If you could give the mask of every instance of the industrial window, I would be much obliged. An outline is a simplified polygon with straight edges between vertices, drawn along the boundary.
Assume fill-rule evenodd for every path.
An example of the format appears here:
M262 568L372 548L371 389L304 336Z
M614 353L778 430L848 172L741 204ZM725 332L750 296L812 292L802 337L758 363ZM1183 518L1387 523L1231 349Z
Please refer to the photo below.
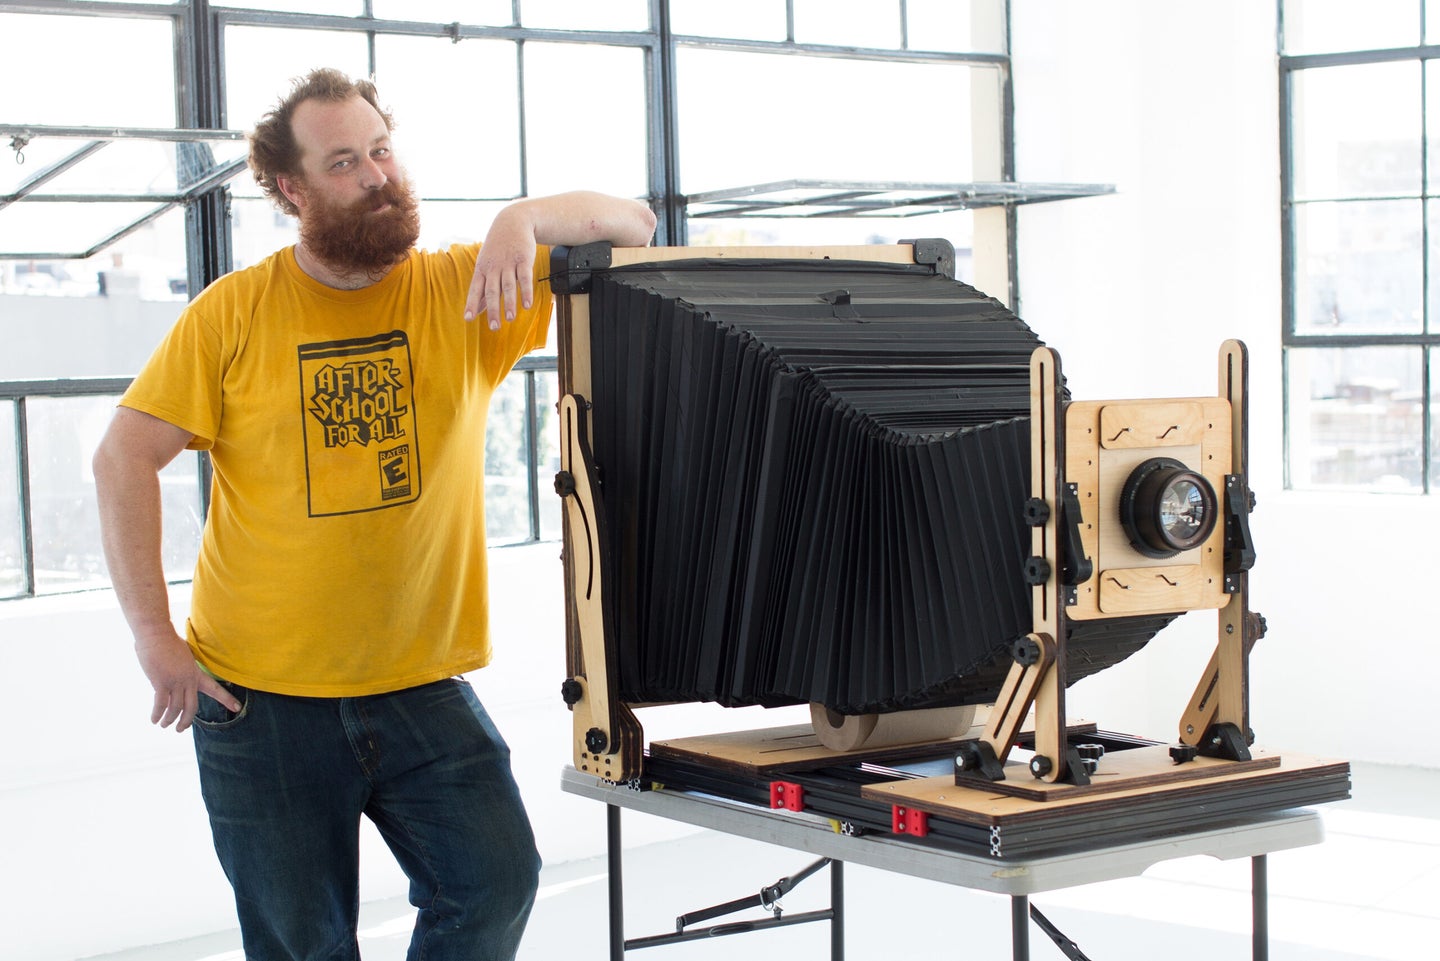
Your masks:
M660 215L657 243L860 243L939 235L956 244L961 276L975 276L968 254L981 217L999 232L1013 231L1013 205L1072 195L1061 185L1015 185L1009 139L1009 69L1006 0L885 0L864 4L800 0L256 0L209 4L65 0L0 0L0 91L0 319L7 348L0 352L0 452L0 504L0 599L106 586L88 459L117 397L195 291L217 275L255 263L295 239L294 224L262 197L244 169L245 131L293 78L320 64L374 77L398 119L397 144L422 196L422 246L472 239L513 198L582 187L646 199ZM554 356L530 356L494 400L487 443L487 519L492 545L558 537L558 501L547 489L556 465ZM186 455L165 476L166 576L187 578L197 547L208 475L203 458ZM986 244L1004 259L980 285L1003 297L1014 274L1003 242Z
M1332 0L1281 0L1279 30L1282 168L1284 296L1283 348L1286 385L1286 479L1291 488L1423 493L1434 491L1440 455L1434 410L1440 383L1434 372L1440 341L1440 275L1434 249L1440 242L1440 159L1431 136L1440 114L1440 4L1431 0L1384 0L1360 5Z

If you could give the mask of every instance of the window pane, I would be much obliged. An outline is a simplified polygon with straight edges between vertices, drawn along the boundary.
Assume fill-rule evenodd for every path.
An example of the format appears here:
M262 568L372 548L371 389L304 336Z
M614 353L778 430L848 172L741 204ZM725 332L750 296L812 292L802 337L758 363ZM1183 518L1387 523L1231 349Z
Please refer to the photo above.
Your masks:
M172 20L0 14L0 37L4 37L4 55L0 57L0 91L5 91L0 108L5 122L57 126L170 127L177 123L173 69L174 47Z
M894 63L814 57L801 57L682 48L678 56L680 164L687 194L801 178L895 182L966 182L972 179L970 66ZM935 97L948 104L945 123L934 122ZM924 98L912 95L917 88L932 92Z
M485 501L487 541L492 545L529 540L529 482L526 451L525 373L513 371L498 387L492 399L485 435Z
M524 0L521 9L522 24L528 27L573 30L640 31L649 29L648 0L607 0L603 4L591 0Z
M417 245L423 249L443 249L455 243L471 243L483 241L496 214L505 206L505 202L444 202L424 201L421 206L421 233Z
M186 301L186 267L183 211L175 209L110 248L84 260L0 261L0 332L7 346L0 353L0 380L134 375L175 319ZM0 211L0 236L9 236L4 224L10 213L21 204Z
M520 194L520 137L515 43L504 41L469 40L456 44L447 39L383 36L376 38L376 78L381 100L394 114L396 156L408 171L422 197L514 197ZM475 98L483 103L484 122L457 122L455 98L435 96L437 90L453 91L459 99Z
M998 0L908 0L905 7L907 20L907 41L910 49L952 52L971 52L1004 53L1005 36L1003 3Z
M1338 349L1289 349L1286 353L1288 388L1287 434L1291 453L1291 486L1298 488L1336 487L1420 493L1421 489L1422 394L1421 349L1405 347L1370 347Z
M536 43L526 43L524 55L528 177L527 192L531 197L582 188L628 197L644 197L647 192L647 137L644 59L642 50L610 46ZM576 102L577 96L603 104L598 109L571 109L565 106Z
M795 42L875 48L899 48L901 39L900 3L894 0L794 0Z
M43 593L100 586L105 582L93 479L89 472L89 459L104 429L105 420L116 401L114 397L97 399L32 398L27 405L30 485L34 542L35 593Z
M948 241L956 248L956 278L973 284L973 216L968 210L928 216L897 218L868 217L804 218L751 217L741 218L690 218L688 222L688 242L691 246L771 245L794 246L878 244L890 244L917 238L940 238ZM986 291L995 295L1003 295L1005 291Z
M1427 194L1433 196L1440 193L1440 63L1427 61L1422 65L1425 72L1426 96L1426 104L1424 126L1427 143Z
M200 494L199 455L186 451L160 472L162 499L162 563L166 579L171 581L192 579L198 554L204 521Z
M0 402L0 598L20 596L28 592L25 576L17 464L17 441L15 428L16 404L13 400Z
M671 29L677 35L690 35L775 41L784 41L787 36L785 0L728 0L724 3L717 3L712 0L671 0Z
M289 91L292 81L319 67L334 67L353 77L367 77L371 72L366 38L363 33L231 26L225 30L225 56L226 126L231 129L248 130Z
M562 499L554 493L553 478L560 469L560 434L557 407L559 400L558 375L554 372L541 372L536 374L537 411L539 422L538 433L537 483L540 495L540 535L542 540L558 540L562 537L561 517Z
M0 210L0 254L63 255L82 254L101 241L150 214L157 206L155 202L90 204L75 202L25 202L10 205Z
M244 159L247 147L242 141L222 141L199 143L175 143L152 140L118 140L109 142L67 170L44 182L37 192L44 195L170 195L193 186L230 162ZM25 163L0 162L0 192L15 190L51 165L90 148L89 139L49 137L39 135L24 148Z
M1370 0L1362 4L1349 0L1287 0L1284 4L1284 47L1288 54L1317 53L1413 46L1419 42L1420 20L1420 0Z
M447 24L458 22L465 25L490 26L511 25L513 10L511 0L373 0L374 17L381 19L443 23Z
M1422 210L1420 200L1304 204L1294 207L1295 232L1294 303L1296 332L1301 334L1354 333L1413 333L1422 329Z
M1428 399L1431 416L1431 423L1429 451L1429 492L1433 494L1440 483L1440 417L1436 417L1436 411L1440 409L1440 376L1437 376L1437 364L1440 364L1440 349L1430 349L1429 356L1431 391Z
M1419 62L1360 65L1297 71L1294 75L1293 141L1294 145L1293 175L1295 199L1358 197L1420 193L1421 82Z
M1429 266L1428 277L1429 288L1427 294L1427 332L1433 333L1440 329L1440 201L1430 201L1426 203L1429 228L1429 243L1426 254Z
M298 239L297 222L291 217L280 212L269 199L237 199L232 202L232 259L236 269L253 266L280 249L293 244Z
M364 14L364 0L240 0L235 3L225 5L245 8L300 13L306 13L345 16L360 16Z
M86 397L82 398L33 398L27 405L32 509L37 595L106 585L107 576L101 551L94 479L90 471L90 458L111 417L116 397ZM167 580L190 578L199 544L200 520L195 456L182 455L161 473L163 521L162 559Z

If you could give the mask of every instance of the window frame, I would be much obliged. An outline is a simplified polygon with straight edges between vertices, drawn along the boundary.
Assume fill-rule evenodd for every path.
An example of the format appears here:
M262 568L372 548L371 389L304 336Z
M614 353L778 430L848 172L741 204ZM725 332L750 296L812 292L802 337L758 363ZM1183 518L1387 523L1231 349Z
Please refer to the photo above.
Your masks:
M688 234L688 198L680 191L676 59L678 49L692 47L793 56L979 66L995 69L993 126L983 134L984 168L994 186L1014 186L1014 133L1008 0L975 0L990 5L978 14L988 34L972 51L936 51L911 48L906 0L897 0L892 12L900 23L899 46L871 48L796 41L794 0L773 0L785 10L785 39L767 40L675 34L670 25L670 0L647 0L649 30L563 30L522 26L523 0L512 0L511 24L496 26L375 19L371 0L355 0L362 16L298 13L213 4L208 0L176 0L172 3L93 0L0 0L0 12L62 16L169 20L173 33L176 133L232 135L226 115L225 30L230 26L272 27L366 34L369 70L376 69L376 38L383 35L429 37L460 43L469 39L505 40L519 44L520 195L527 195L524 42L595 44L640 48L644 58L646 198L658 217L656 245L685 245ZM231 195L228 178L167 200L184 207L187 289L197 292L232 269ZM24 588L0 601L35 596L35 583L26 408L28 398L116 394L124 390L130 378L0 382L0 400L14 401ZM1003 243L986 243L987 249L1003 251L1004 261L988 271L987 286L1003 287L1009 303L1018 303L1015 233L1017 204L1074 196L1060 185L1038 185L1042 190L969 205L990 207L983 231L988 239L1003 231ZM530 355L515 368L524 379L530 535L524 544L542 540L539 412L535 377L553 375L556 357ZM209 490L208 458L199 452L200 507L205 509ZM978 49L1000 37L1001 52ZM988 142L993 129L999 142Z
M1420 487L1404 492L1410 496L1435 494L1435 428L1433 355L1440 346L1440 311L1431 312L1431 251L1430 204L1440 204L1440 193L1431 182L1429 167L1428 78L1430 69L1440 69L1440 45L1420 43L1412 46L1315 53L1287 53L1286 12L1297 0L1277 0L1276 44L1278 64L1281 229L1281 326L1283 446L1283 485L1288 490L1324 491L1336 488L1325 484L1296 485L1294 465L1307 454L1297 442L1291 398L1297 373L1292 362L1295 351L1393 347L1413 348L1420 351L1421 435L1419 439ZM1297 223L1300 210L1310 204L1388 201L1416 200L1421 209L1421 323L1419 332L1379 333L1303 333L1298 330L1297 315ZM1312 199L1296 199L1296 80L1306 70L1411 62L1419 63L1420 176L1418 192L1378 196L1347 195ZM1425 38L1427 0L1415 0L1417 37ZM1361 488L1366 492L1390 492L1384 487L1370 483Z

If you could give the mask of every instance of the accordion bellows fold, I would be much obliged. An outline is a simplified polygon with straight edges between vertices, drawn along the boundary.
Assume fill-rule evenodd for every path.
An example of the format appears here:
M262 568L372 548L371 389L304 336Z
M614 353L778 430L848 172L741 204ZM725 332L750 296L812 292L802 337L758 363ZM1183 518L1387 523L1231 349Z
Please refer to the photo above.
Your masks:
M1030 538L1021 512L1029 490L1029 361L1039 338L1001 303L928 267L854 262L698 260L620 268L595 273L590 293L592 446L610 541L603 562L620 695L629 702L711 700L725 705L819 703L845 715L993 701L1011 664L1009 645L1030 630L1030 589L1021 578ZM1142 647L1168 617L1074 622L1066 653L1070 683L1115 663Z

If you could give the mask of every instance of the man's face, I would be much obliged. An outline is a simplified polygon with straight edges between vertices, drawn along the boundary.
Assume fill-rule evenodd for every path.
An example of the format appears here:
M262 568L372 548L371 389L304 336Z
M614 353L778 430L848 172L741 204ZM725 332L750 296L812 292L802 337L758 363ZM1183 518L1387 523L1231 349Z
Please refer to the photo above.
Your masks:
M372 272L381 271L402 259L418 238L418 206L401 165L395 160L384 118L368 103L358 96L339 103L305 101L296 108L291 124L301 151L301 175L282 184L299 209L301 241L310 252L334 267Z

